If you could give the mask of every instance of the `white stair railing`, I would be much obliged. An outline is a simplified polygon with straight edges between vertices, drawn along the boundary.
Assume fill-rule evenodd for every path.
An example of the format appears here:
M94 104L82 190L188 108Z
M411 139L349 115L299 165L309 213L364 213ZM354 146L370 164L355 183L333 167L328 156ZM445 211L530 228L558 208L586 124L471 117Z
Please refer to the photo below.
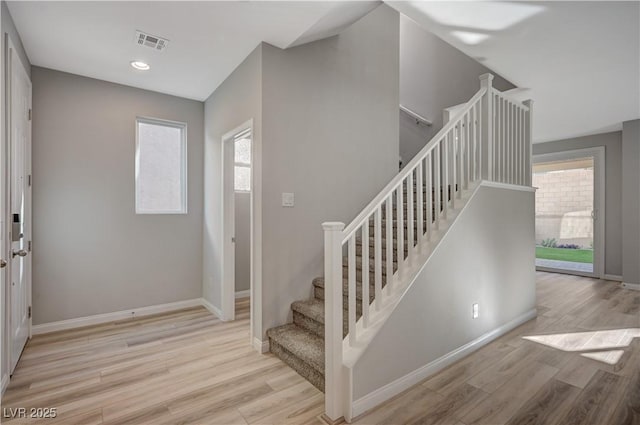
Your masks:
M343 358L346 350L358 345L360 333L371 326L371 317L384 308L395 285L402 283L405 271L417 259L414 254L430 242L432 235L461 200L464 192L483 179L513 184L531 185L531 101L522 103L509 99L492 87L492 74L485 74L480 77L481 88L443 127L388 185L382 190L346 228L342 222L324 222L325 243L325 415L334 422L344 415L346 390ZM343 284L347 284L348 339L343 343ZM361 289L361 319L357 317L357 288ZM373 282L374 302L370 304L370 286Z

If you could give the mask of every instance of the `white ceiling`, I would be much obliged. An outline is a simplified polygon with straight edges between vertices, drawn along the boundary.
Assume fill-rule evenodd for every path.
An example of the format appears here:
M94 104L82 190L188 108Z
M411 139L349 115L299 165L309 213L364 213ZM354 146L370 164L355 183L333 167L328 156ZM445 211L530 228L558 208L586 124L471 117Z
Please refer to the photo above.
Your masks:
M199 2L177 1L106 2L80 1L63 2L51 1L9 1L8 6L31 62L35 65L113 82L199 100L205 100L261 41L283 48L333 35L365 14L379 3L374 1L354 2ZM168 47L163 53L134 44L136 29L170 39ZM151 71L136 71L129 65L134 59L150 63Z
M14 2L8 4L30 60L35 65L203 101L261 41L285 48L333 35L371 10L379 2L186 2L97 2L83 1L61 2ZM444 40L502 75L521 88L518 95L534 98L534 139L538 142L620 129L622 121L640 118L640 2L438 2L402 1L389 4ZM170 39L169 47L161 53L135 45L134 36L137 29ZM152 66L150 72L135 71L128 63L133 60L144 60Z
M425 2L412 1L388 3L393 7L456 48L477 59L521 88L531 88L528 94L534 101L534 141L541 142L621 129L621 121L640 118L640 2L559 2Z

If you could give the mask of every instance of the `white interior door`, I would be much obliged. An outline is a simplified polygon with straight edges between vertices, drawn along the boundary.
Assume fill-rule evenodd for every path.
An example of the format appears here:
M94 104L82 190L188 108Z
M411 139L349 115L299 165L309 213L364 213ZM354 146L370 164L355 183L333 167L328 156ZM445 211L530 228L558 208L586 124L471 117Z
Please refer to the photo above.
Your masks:
M31 225L31 83L27 74L13 47L9 44L9 113L9 203L10 238L11 244L10 257L10 284L9 288L10 314L10 373L14 370L24 347L30 335L31 315L31 257L30 253Z
M226 321L234 320L235 316L235 203L234 180L234 142L233 135L225 135L223 138L223 274L222 297L222 319Z

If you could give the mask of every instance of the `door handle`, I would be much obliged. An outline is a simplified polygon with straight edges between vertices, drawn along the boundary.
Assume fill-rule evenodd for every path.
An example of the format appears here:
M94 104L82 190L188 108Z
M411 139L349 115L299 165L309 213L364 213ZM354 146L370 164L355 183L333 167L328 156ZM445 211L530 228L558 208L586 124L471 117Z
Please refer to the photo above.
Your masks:
M7 263L4 259L0 259L0 268L4 268L6 267Z
M28 254L26 250L21 250L17 251L12 251L12 258L14 258L16 256L24 257Z

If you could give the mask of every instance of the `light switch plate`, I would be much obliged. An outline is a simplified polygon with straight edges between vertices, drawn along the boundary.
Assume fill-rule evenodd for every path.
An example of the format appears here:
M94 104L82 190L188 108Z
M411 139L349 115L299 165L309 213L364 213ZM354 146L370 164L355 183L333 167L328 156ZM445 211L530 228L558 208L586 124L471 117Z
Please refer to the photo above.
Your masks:
M294 193L282 193L282 206L285 207L294 207Z
M476 302L474 305L473 303L473 319L475 319L479 317L479 306Z

